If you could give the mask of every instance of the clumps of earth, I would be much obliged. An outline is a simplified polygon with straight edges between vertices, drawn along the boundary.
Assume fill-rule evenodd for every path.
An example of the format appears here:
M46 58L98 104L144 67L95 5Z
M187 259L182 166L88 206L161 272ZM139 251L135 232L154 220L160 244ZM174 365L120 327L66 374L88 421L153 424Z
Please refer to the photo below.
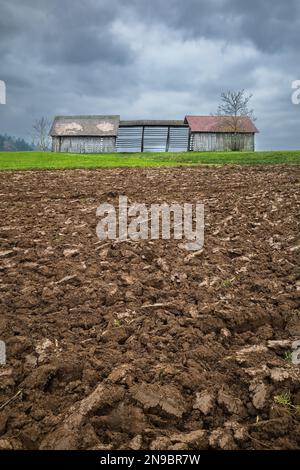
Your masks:
M0 253L0 339L6 343L7 363L0 367L0 449L160 449L165 450L222 449L298 449L300 445L300 365L293 363L293 343L300 339L299 298L299 169L291 166L174 168L6 172L0 173L1 204ZM118 203L118 195L125 195L133 202L157 203L166 202L203 202L205 206L205 244L203 250L193 253L181 249L175 240L131 241L99 241L96 236L96 209L101 202Z

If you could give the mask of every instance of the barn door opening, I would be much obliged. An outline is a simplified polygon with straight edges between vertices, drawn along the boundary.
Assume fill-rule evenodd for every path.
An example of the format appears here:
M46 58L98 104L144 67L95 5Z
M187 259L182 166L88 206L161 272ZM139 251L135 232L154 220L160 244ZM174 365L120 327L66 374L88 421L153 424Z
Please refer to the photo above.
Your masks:
M117 148L117 152L142 152L142 144L143 126L136 126L134 127L119 127L119 130L116 143Z
M144 134L143 151L146 152L165 152L166 150L168 131L168 127L150 126L145 126L144 130Z
M174 152L186 151L188 150L189 138L189 128L187 127L170 127L169 136L169 141L167 151Z

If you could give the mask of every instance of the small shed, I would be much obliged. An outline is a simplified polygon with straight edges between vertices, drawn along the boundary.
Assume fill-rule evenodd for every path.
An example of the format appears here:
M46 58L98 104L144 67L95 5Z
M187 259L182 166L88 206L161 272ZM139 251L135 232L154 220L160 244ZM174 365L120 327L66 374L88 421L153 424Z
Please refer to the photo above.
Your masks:
M236 117L228 116L186 116L185 121L189 126L190 130L190 137L189 150L194 151L229 151L233 150L248 151L255 151L255 134L259 132L255 125L248 117L240 116Z
M116 152L116 140L118 132L120 115L94 115L92 116L56 116L54 120L49 134L52 138L52 151L57 152L84 153L93 153Z

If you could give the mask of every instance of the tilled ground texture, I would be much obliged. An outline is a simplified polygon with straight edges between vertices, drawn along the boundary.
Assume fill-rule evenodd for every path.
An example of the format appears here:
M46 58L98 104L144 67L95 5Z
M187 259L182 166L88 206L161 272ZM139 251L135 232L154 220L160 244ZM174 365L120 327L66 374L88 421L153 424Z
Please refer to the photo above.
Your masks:
M187 168L4 172L0 174L1 211L0 288L1 295L0 338L7 345L7 364L0 366L0 449L300 449L300 366L291 362L291 343L300 338L299 299L299 201L299 168L290 166ZM126 194L131 202L203 202L205 206L205 245L203 251L195 254L182 249L177 241L99 242L96 235L96 207L103 202L117 203L120 194Z

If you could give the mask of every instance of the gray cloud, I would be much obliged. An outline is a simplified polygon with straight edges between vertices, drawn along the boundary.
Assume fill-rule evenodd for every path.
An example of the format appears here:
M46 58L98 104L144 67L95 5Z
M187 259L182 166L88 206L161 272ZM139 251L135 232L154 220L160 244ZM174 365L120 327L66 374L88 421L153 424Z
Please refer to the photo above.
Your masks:
M246 2L238 0L164 0L129 0L125 2L120 0L51 0L0 0L0 77L7 82L7 105L0 107L0 131L24 137L29 137L32 122L42 114L50 118L59 113L119 113L125 118L149 118L166 117L181 118L186 114L207 114L216 111L220 90L245 88L254 94L253 102L258 120L257 124L261 131L258 142L260 148L300 148L299 126L300 108L291 104L291 80L300 79L298 41L300 22L299 1L270 0Z
M248 2L237 0L189 0L185 2L181 0L171 0L164 2L160 0L153 0L145 6L145 2L138 0L134 0L134 7L133 11L137 11L139 16L150 22L156 21L180 30L185 37L201 37L220 38L233 42L249 40L263 51L274 52L286 47L294 49L298 48L297 39L300 23L300 5L298 0L252 0Z

